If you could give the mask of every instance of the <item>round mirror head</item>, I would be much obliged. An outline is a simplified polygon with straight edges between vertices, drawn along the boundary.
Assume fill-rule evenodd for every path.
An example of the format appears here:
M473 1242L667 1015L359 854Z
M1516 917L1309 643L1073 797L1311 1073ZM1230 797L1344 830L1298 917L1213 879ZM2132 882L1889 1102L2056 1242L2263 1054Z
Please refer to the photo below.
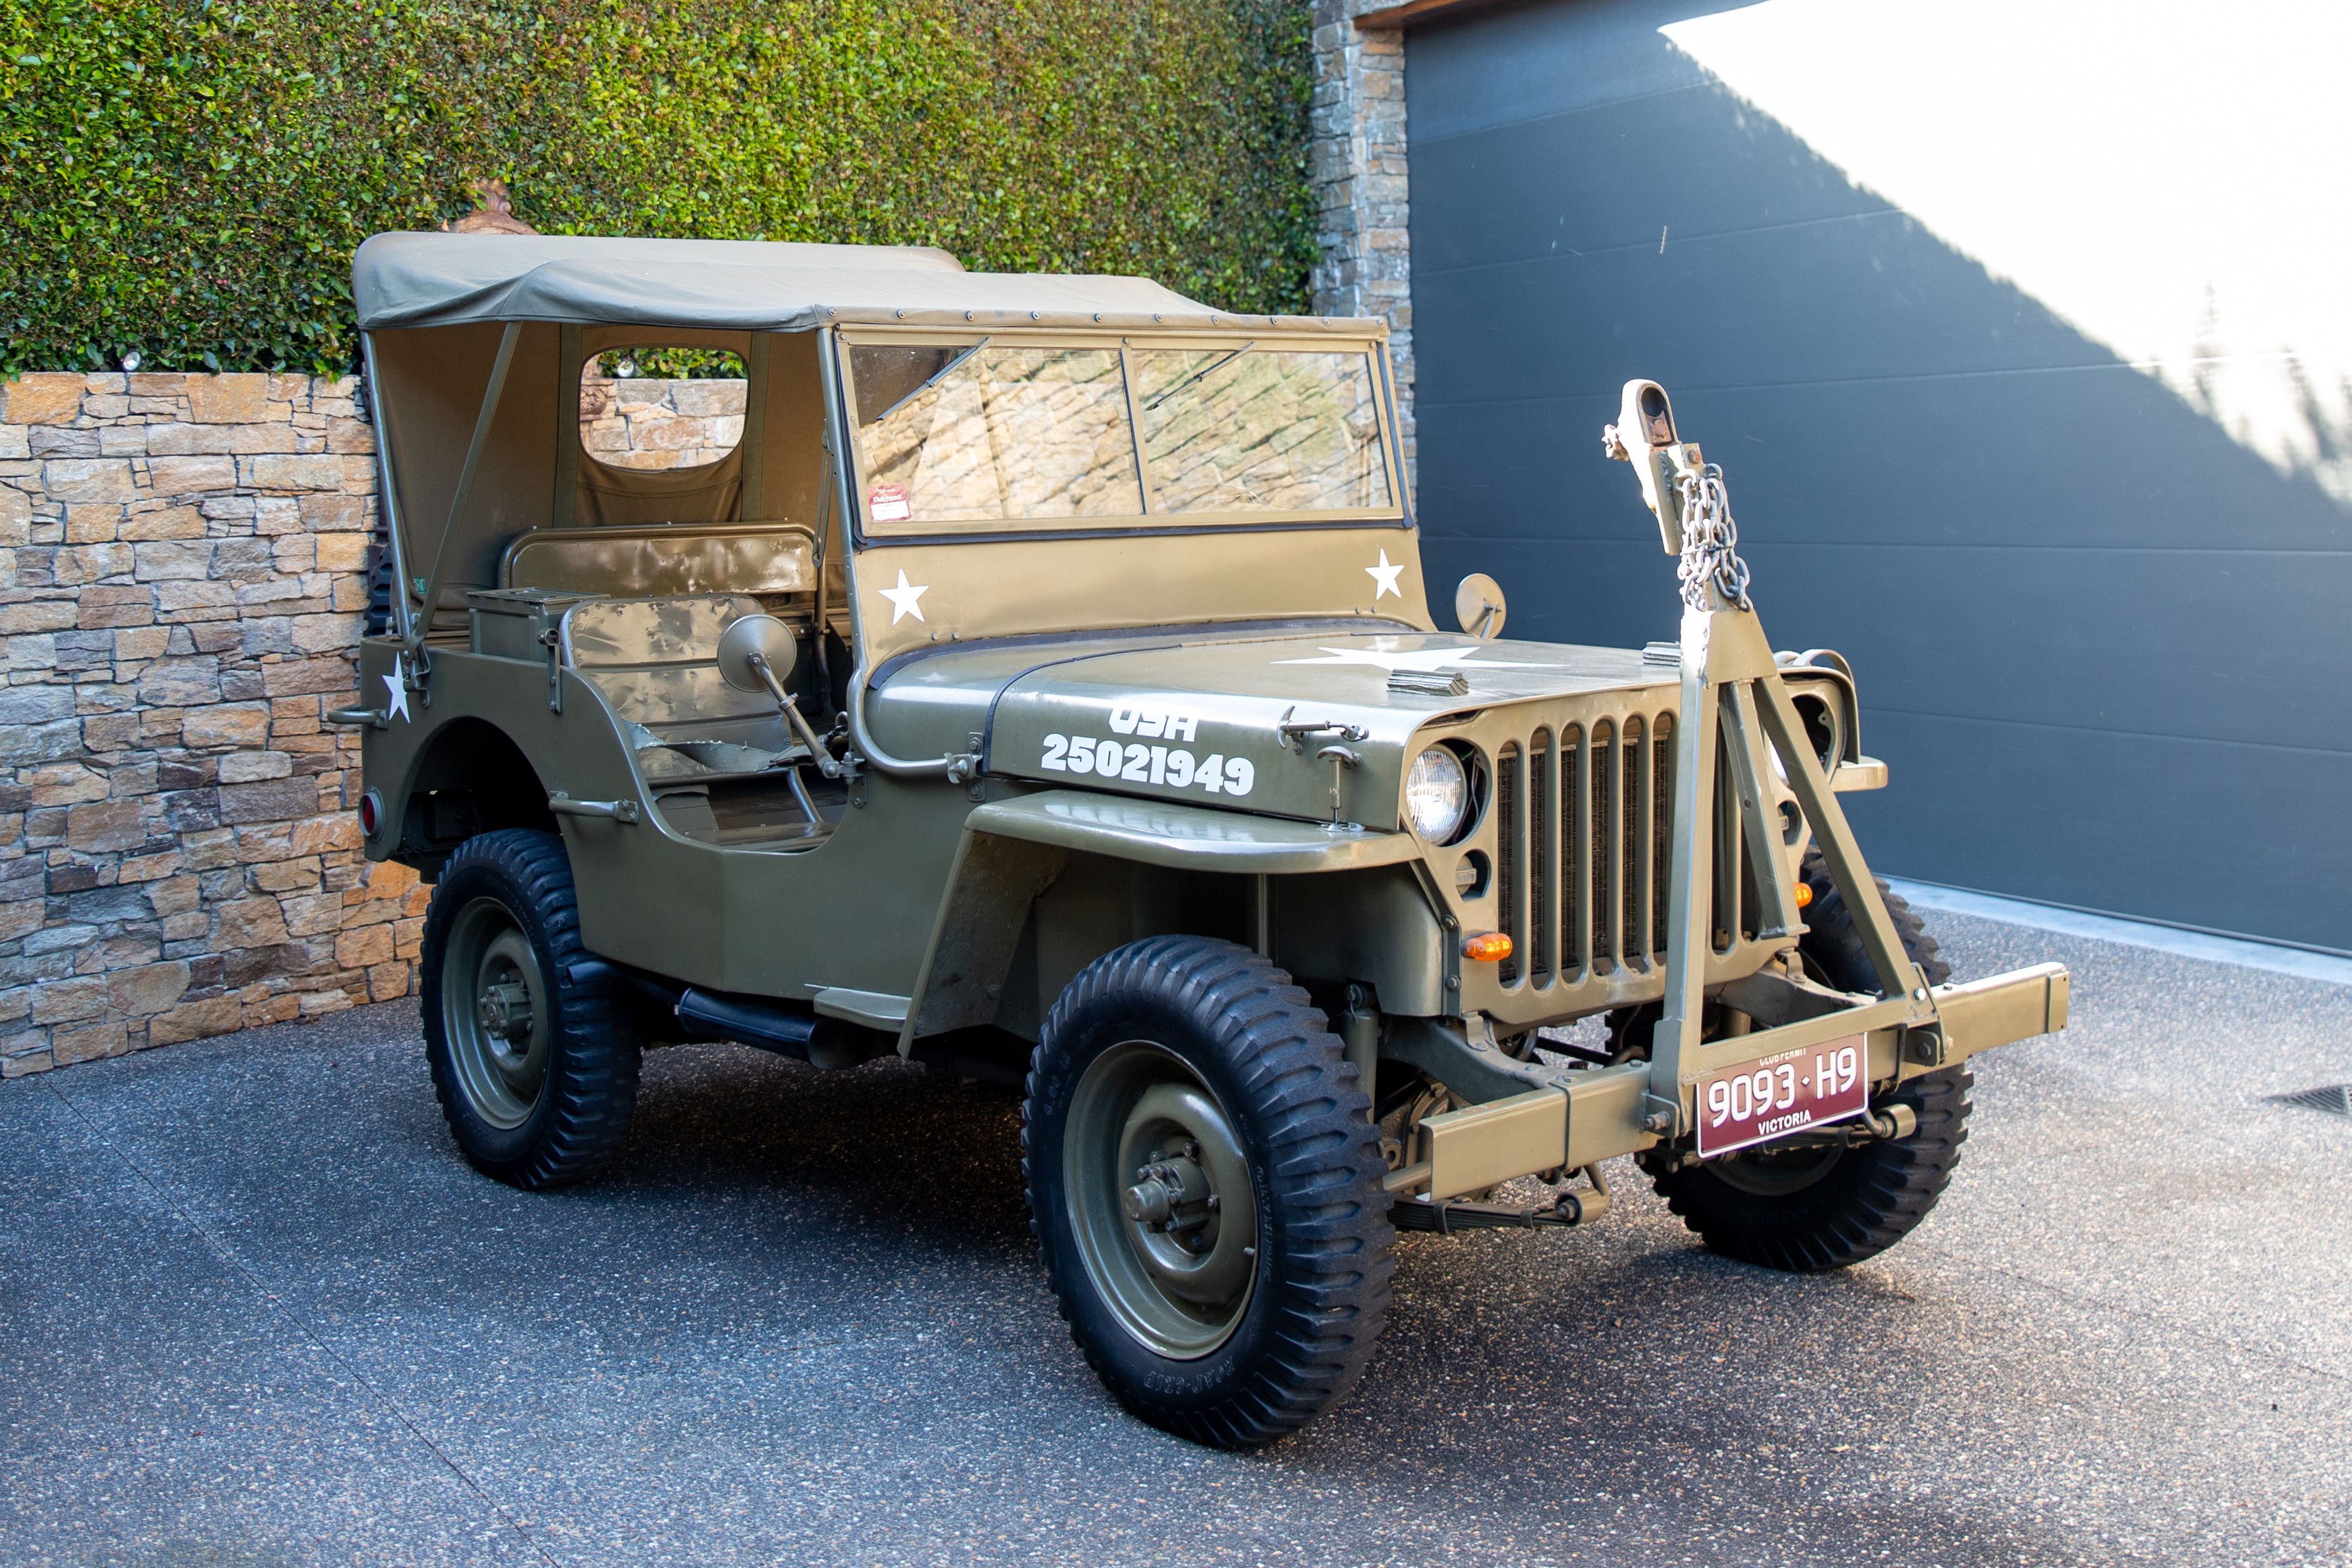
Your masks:
M1474 574L1464 578L1457 587L1454 606L1458 625L1463 631L1476 637L1489 638L1500 636L1507 612L1504 594L1496 581L1486 574Z
M766 694L770 689L751 662L755 655L764 657L779 685L788 682L796 664L797 640L790 627L774 616L763 614L742 616L727 626L719 640L716 661L723 679L732 687L747 691Z

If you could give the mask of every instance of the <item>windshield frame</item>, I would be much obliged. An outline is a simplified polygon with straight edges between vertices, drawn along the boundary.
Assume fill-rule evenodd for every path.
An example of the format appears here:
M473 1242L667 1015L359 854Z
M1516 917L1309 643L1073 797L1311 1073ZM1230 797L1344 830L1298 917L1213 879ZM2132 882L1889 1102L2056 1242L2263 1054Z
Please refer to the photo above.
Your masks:
M833 416L842 433L843 495L856 548L1009 539L1086 538L1377 526L1412 527L1401 445L1393 416L1393 377L1385 342L1371 336L1237 325L1232 331L1093 331L1066 328L945 330L939 327L840 326L830 331L835 385ZM1082 517L1004 518L952 521L874 521L868 515L865 448L852 412L857 405L852 351L855 347L911 344L968 350L985 342L991 348L1106 349L1120 353L1142 512ZM1386 507L1225 512L1158 512L1130 353L1156 350L1239 351L1362 353L1368 360L1391 501Z

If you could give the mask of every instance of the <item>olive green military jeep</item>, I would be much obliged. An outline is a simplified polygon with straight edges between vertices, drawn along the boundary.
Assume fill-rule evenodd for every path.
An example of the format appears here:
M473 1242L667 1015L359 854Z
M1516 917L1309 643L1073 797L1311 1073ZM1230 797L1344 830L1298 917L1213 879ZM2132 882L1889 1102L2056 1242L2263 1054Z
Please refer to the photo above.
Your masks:
M365 848L436 883L422 948L424 1025L434 1080L459 1148L485 1173L529 1188L579 1180L624 1141L646 1046L725 1039L838 1069L892 1054L1025 1089L1025 1177L1043 1261L1081 1350L1128 1409L1200 1442L1244 1447L1296 1430L1359 1377L1382 1325L1394 1229L1589 1225L1608 1208L1601 1162L1632 1153L1710 1247L1781 1269L1832 1269L1889 1247L1933 1205L1959 1156L1974 1051L2064 1026L2067 975L2054 964L1957 986L1916 919L1870 876L1836 801L1886 776L1862 751L1853 678L1834 654L1774 655L1758 625L1720 483L1653 384L1631 384L1607 453L1628 460L1683 574L1680 637L1635 651L1503 640L1500 588L1471 578L1441 632L1429 609L1378 322L1223 314L1133 278L977 275L920 248L394 234L368 241L353 268L387 515L381 619L361 655ZM685 437L624 378L632 360L672 365L710 406Z

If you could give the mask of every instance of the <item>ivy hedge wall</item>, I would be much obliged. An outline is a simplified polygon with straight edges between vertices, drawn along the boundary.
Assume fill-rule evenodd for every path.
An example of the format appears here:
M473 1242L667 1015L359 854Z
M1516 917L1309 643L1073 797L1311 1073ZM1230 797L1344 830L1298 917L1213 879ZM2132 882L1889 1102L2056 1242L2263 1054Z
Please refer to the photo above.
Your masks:
M114 368L133 353L146 369L342 371L357 350L347 275L354 246L376 230L429 228L468 209L469 179L504 177L520 216L544 232L936 244L979 268L1138 272L1229 310L1305 310L1313 237L1307 174L1309 15L1301 0L0 0L0 371Z

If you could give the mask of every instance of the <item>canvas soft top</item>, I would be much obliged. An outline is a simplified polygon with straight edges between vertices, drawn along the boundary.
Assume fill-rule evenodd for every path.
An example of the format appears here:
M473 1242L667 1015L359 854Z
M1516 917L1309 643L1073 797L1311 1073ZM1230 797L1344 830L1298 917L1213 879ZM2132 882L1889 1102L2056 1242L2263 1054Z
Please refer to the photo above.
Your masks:
M944 342L1031 330L1153 342L1152 334L1199 334L1222 349L1313 338L1350 353L1387 338L1385 323L1360 319L1247 316L1216 310L1142 278L970 273L943 249L905 247L423 232L378 234L357 250L352 280L383 473L382 493L402 564L396 575L432 609L410 626L412 637L462 627L469 592L499 587L505 550L531 530L772 523L814 531L835 505L826 446L824 331L842 327L885 338L937 332ZM605 463L583 445L580 421L583 367L615 348L725 350L741 357L745 407L740 446L717 461L689 468L645 468Z
M367 331L523 321L587 325L622 323L715 331L800 331L834 324L1038 321L1042 324L1201 325L1241 321L1144 279L1110 275L969 273L946 251L927 247L582 237L391 233L367 239L353 259L353 285L359 324ZM1308 318L1283 320L1294 331L1325 324ZM1370 322L1346 322L1352 335L1364 336Z

